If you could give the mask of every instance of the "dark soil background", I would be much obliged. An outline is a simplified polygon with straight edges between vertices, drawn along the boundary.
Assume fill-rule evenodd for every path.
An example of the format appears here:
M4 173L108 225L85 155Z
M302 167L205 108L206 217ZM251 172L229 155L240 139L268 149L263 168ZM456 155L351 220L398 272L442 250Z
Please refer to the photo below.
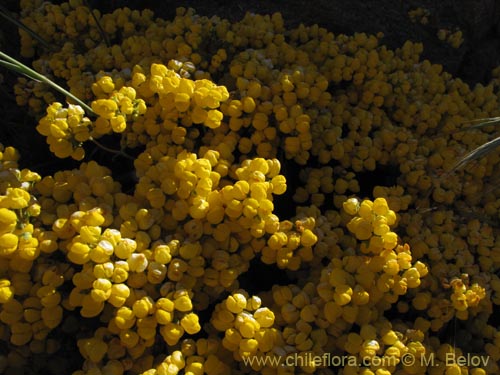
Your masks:
M351 34L355 32L384 33L383 43L392 48L399 48L407 40L422 42L424 46L423 58L443 65L445 70L471 84L488 82L492 69L500 64L500 0L442 0L438 1L424 0L319 0L313 1L295 0L255 1L233 0L197 0L175 1L135 0L86 0L87 4L104 12L109 12L116 8L125 6L135 9L151 8L157 17L172 19L175 15L175 9L180 6L195 8L198 14L210 16L216 15L233 20L239 20L248 12L267 14L281 12L288 27L317 24L335 33ZM17 147L22 155L22 165L43 173L52 173L61 168L70 168L78 164L63 160L55 165L43 138L34 129L36 122L27 113L26 108L17 107L13 93L13 85L18 76L0 67L0 143ZM0 26L0 49L18 58L18 34L15 26L1 19ZM458 50L437 38L437 31L443 28L451 30L458 28L463 32L464 42ZM429 22L425 25L412 22L407 11L420 7L430 11ZM19 11L19 0L2 0L1 5L16 15Z

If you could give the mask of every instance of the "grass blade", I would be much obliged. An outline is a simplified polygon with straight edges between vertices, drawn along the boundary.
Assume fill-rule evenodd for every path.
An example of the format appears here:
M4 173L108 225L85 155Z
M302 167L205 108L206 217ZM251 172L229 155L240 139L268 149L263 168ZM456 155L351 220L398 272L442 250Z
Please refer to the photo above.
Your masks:
M472 122L473 123L480 122L479 124L468 126L460 130L464 130L464 131L483 127L488 126L500 124L500 117L492 117L494 118L489 118L479 119Z
M4 64L2 64L5 68L11 69L21 74L25 75L31 79L43 82L47 84L53 88L57 91L71 99L83 108L88 115L95 115L91 108L85 103L74 95L57 84L45 76L39 73L20 62L1 51L0 52L0 58L4 60Z
M490 153L497 147L500 145L500 136L478 147L472 151L464 157L452 168L450 172L455 171L471 161L476 160Z
M10 13L4 6L0 4L0 16L1 16L10 22L14 24L19 28L23 30L27 33L34 39L38 41L44 47L49 50L53 50L54 48L38 34L30 28L23 23L19 21L15 18L8 13Z
M107 34L102 27L93 10L90 6L87 0L84 0L84 3L91 15L94 20L101 35L107 47L110 47L111 45Z
M0 60L0 66L2 66L8 69L16 72L29 78L34 80L38 82L40 82L40 81L27 75L24 70L15 64L2 60Z

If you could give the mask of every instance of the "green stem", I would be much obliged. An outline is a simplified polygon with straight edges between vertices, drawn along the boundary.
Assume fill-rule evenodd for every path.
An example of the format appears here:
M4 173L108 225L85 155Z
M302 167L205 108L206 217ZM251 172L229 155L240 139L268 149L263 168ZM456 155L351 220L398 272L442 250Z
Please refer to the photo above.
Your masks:
M47 84L72 100L82 107L89 116L95 114L91 108L81 100L48 78L32 69L20 62L1 51L0 52L0 57L4 61L0 60L0 64L9 69L13 70L17 72L25 75L34 80L43 82Z
M109 148L106 146L105 146L96 140L92 138L90 140L100 148L108 152L115 154L120 155L131 160L135 160L135 159L121 150L117 150Z

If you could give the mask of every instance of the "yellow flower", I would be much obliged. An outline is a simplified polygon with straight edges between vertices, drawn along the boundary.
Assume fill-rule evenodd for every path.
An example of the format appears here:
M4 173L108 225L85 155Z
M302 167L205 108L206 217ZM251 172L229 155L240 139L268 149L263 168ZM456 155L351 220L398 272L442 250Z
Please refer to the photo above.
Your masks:
M27 207L31 198L30 194L26 190L19 188L8 188L6 194L6 198L1 200L0 201L0 205L6 208L17 209L21 209Z
M111 127L114 132L117 133L121 133L125 131L127 125L126 122L125 117L122 115L117 115L119 116L112 117L110 120Z
M97 81L97 84L101 90L105 93L111 93L115 88L115 86L111 77L107 76L104 76Z
M13 288L10 281L6 279L0 279L0 304L3 304L13 298L14 293Z
M5 233L12 232L15 228L17 224L17 220L18 220L17 216L14 212L9 209L3 207L1 208L0 209L0 233ZM0 205L1 203L3 201L0 201Z
M208 111L206 121L205 119L204 124L208 127L212 129L218 128L221 124L221 119L222 121L223 116L222 112L213 109Z
M94 112L101 117L108 120L112 119L115 115L116 111L118 110L118 106L116 102L110 99L100 99L96 100L91 103L91 107Z
M180 112L184 112L187 111L190 105L190 96L186 93L176 93L175 96L175 105L176 109Z
M199 316L194 313L188 313L181 319L180 323L185 332L189 334L194 334L198 333L201 329L201 327L199 323Z
M356 198L350 198L343 203L343 207L347 214L352 215L356 215L359 209L360 203L358 199Z
M133 113L134 109L134 103L131 99L127 97L124 97L119 100L119 108L121 113L127 115L129 115Z
M176 310L183 312L187 312L191 311L193 307L192 304L191 300L187 294L179 297L174 300L174 306Z
M6 256L11 254L15 252L17 248L18 242L18 236L12 233L5 233L1 235L0 236L0 256Z
M169 322L160 328L160 333L164 339L167 343L167 344L172 346L176 344L178 344L177 343L184 333L184 329L181 325L171 322ZM190 325L186 323L190 323L189 317L188 319L185 323L185 325ZM191 324L190 327L191 329Z

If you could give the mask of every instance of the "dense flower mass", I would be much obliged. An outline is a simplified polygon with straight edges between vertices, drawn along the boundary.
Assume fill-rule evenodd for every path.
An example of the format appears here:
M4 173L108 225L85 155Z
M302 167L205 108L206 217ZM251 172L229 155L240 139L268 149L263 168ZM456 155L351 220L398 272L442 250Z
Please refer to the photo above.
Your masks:
M21 20L55 48L49 51L21 29L21 56L32 58L33 68L56 80L67 82L71 92L88 103L94 113L86 113L79 105L58 103L47 87L20 78L15 88L16 100L39 118L37 128L56 157L79 160L78 167L44 176L18 166L19 154L13 147L0 147L0 373L97 375L236 374L478 375L499 373L500 333L496 317L500 300L499 194L495 172L500 157L493 153L457 171L453 169L460 157L489 139L492 127L466 129L463 125L477 118L499 116L498 70L490 84L471 87L420 56L423 45L409 41L394 51L379 43L383 35L336 35L316 25L286 29L280 14L262 16L248 13L240 22L198 15L191 9L178 8L174 20L155 19L152 12L119 8L108 14L89 10L81 0L72 0L57 5L39 0L20 0ZM134 158L130 188L123 187L111 169L92 160L89 144L101 138ZM449 357L480 355L488 361L450 364ZM353 358L357 364L326 365L315 358ZM458 48L463 36L458 31L437 36ZM413 21L424 23L429 14L420 8L408 13Z

